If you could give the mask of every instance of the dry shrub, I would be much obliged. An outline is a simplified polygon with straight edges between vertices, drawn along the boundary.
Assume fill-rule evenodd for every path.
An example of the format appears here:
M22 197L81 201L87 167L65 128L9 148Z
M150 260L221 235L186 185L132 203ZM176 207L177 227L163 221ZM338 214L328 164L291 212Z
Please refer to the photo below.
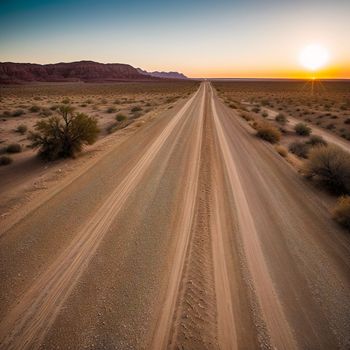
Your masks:
M250 114L250 113L243 111L241 111L240 114L241 117L247 121L249 121L253 120L253 118Z
M327 145L327 141L321 136L317 135L312 135L308 141L307 140L307 144L308 144L312 146L318 146L322 145L326 146Z
M124 121L128 119L126 115L120 113L120 114L117 115L116 118L117 121L120 122Z
M298 135L303 136L309 136L311 133L311 128L307 125L303 123L299 123L295 125L294 129Z
M334 220L338 222L341 225L350 230L350 196L343 196L338 199L338 200L337 204L333 211L333 216Z
M35 127L36 131L30 133L29 139L32 141L32 148L39 148L39 155L48 160L54 160L58 158L73 157L82 150L83 145L89 144L90 145L96 141L99 131L97 124L97 120L82 113L75 113L74 108L67 104L60 106L59 110L60 116L55 116L51 117L46 120L42 120L36 123Z
M17 133L23 134L22 135L26 133L28 129L26 125L22 124L21 124L20 125L19 124L15 130Z
M21 145L17 143L13 143L13 144L8 145L6 149L6 152L11 153L19 153L23 150L22 149Z
M275 118L276 122L277 122L283 125L287 123L287 117L282 113L278 113L280 114L277 114Z
M280 140L281 134L279 130L274 126L269 123L263 122L265 123L259 123L256 127L257 132L256 134L258 137L271 143L276 143Z
M276 145L275 148L279 155L283 156L281 157L286 157L288 153L288 151L284 146L280 145Z
M310 145L300 142L294 142L289 145L289 151L299 157L303 158L307 158L310 149Z
M309 153L309 159L306 161L304 169L305 175L309 178L315 179L317 181L333 192L338 193L350 193L350 154L344 150L334 145L330 145L328 146L318 146L311 149Z
M1 156L0 157L0 166L8 165L12 163L13 161L14 160L10 157L5 155Z

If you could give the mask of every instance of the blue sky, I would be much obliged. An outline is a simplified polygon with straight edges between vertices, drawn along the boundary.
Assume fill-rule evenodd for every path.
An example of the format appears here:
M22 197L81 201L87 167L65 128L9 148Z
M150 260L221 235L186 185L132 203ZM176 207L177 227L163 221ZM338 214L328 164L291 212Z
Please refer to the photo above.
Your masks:
M331 59L330 64L335 73L342 76L350 74L348 65L350 61L350 22L348 18L350 11L350 1L336 0L331 2L310 0L280 1L272 0L262 1L256 0L234 1L225 0L211 1L207 0L149 1L131 0L127 1L55 0L50 1L28 0L0 0L0 61L44 63L65 62L86 59L102 62L118 62L127 63L149 70L179 70L190 76L282 76L292 72L301 75L298 54L304 46L316 42L326 47L330 52Z

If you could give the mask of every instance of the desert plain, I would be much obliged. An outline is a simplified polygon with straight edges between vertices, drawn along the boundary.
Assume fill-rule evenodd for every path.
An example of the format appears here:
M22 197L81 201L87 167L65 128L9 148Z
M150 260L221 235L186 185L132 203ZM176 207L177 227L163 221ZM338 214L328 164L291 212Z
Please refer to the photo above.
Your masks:
M350 235L331 215L338 196L305 176L303 171L315 147L335 145L346 154L350 151L350 82L319 82L310 90L310 82L266 81L196 81L186 80L125 83L39 83L1 86L0 146L2 154L12 158L12 163L0 167L0 314L0 349L344 349L350 347ZM27 137L37 122L55 115L60 105L68 105L97 119L100 131L98 140L74 158L46 162L38 158ZM273 139L265 138L261 128L272 130Z

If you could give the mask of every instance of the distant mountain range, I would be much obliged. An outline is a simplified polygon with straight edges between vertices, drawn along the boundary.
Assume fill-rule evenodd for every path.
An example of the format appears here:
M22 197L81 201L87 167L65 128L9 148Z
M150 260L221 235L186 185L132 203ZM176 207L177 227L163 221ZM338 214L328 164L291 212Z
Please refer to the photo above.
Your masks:
M75 82L79 81L86 82L102 82L125 81L148 81L164 79L187 79L183 74L175 72L155 72L149 73L140 69L136 69L130 65L117 63L107 64L99 63L91 61L78 61L80 62L49 64L43 65L38 64L22 63L14 63L10 62L0 63L0 83L4 84L34 82Z
M137 68L138 72L144 75L147 75L158 78L177 79L189 79L184 74L177 72L163 72L158 71L148 72L139 68Z

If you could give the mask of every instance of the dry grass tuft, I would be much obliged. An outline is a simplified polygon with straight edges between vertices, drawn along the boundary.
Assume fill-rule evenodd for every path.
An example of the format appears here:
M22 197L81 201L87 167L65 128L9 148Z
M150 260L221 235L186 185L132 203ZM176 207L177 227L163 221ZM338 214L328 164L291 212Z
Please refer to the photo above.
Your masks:
M261 123L258 123L256 126L257 133L256 134L258 137L271 143L276 143L280 140L281 136L281 133L276 127L269 123L265 122Z
M350 230L350 196L343 196L338 199L338 200L337 204L333 211L333 216L334 220L338 222L341 225L349 230Z

